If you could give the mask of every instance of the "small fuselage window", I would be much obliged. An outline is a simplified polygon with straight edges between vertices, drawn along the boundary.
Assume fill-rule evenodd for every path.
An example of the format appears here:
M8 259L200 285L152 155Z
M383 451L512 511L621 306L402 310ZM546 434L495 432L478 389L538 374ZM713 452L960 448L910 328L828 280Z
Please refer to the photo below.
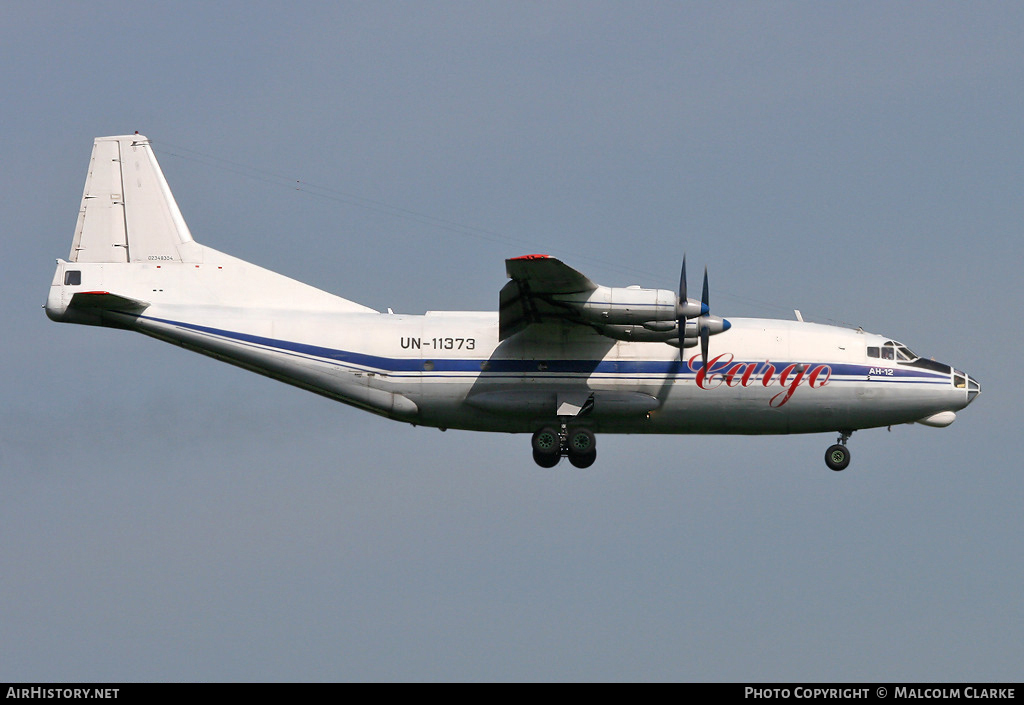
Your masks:
M64 285L69 286L76 286L81 285L81 270L69 270L65 272Z

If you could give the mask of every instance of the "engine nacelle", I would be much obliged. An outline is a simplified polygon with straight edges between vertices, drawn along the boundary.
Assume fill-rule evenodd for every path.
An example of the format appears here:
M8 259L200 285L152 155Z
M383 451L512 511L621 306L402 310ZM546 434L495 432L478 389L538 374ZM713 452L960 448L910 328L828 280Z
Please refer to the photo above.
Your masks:
M617 340L636 342L668 342L673 340L678 341L678 333L674 325L671 330L656 331L640 325L631 325L599 324L594 326L605 336Z
M675 323L679 318L700 315L702 308L700 302L691 300L679 302L676 292L662 289L645 289L638 287L620 288L599 286L593 290L571 294L556 294L551 300L565 305L573 310L585 321L597 324L632 325L644 327L651 332L662 332L675 329ZM664 340L663 336L651 340Z

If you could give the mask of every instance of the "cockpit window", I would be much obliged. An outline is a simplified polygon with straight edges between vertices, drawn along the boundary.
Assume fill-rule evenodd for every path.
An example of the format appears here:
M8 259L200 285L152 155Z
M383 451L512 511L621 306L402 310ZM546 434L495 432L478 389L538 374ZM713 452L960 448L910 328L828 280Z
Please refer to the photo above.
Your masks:
M890 360L896 360L904 362L910 362L915 360L919 357L903 344L895 341L888 341L881 347L880 354L881 359ZM869 348L869 357L873 357L878 356L872 354L872 348Z
M867 356L871 358L880 358L880 348L877 346L869 346L867 349Z
M896 347L897 360L904 361L913 361L919 357L903 344L896 342L892 344Z

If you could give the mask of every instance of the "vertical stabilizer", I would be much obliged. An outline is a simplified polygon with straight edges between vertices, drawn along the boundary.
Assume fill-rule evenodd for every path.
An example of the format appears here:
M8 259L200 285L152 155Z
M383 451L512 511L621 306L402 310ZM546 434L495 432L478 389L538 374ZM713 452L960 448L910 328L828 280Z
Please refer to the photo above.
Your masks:
M96 138L69 260L73 262L97 262L112 263L169 261L202 263L202 249L194 242L167 184L147 138L137 135Z

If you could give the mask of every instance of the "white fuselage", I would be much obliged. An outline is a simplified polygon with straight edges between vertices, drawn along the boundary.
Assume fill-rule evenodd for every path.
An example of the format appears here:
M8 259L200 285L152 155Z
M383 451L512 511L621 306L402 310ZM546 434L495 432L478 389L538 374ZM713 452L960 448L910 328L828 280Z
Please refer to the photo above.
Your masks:
M584 327L542 323L499 343L496 312L429 312L424 315L383 314L204 247L202 263L157 262L116 265L59 261L46 312L56 320L130 328L391 418L432 427L529 433L555 417L563 402L580 406L593 393L594 407L586 423L597 433L715 433L762 434L840 431L917 421L965 407L974 396L946 365L868 358L868 346L881 346L888 339L858 330L793 321L731 318L732 329L714 338L706 372L693 348L684 352L663 343L615 341ZM104 311L100 320L80 320L68 305L75 292L113 291L149 303L143 314ZM64 270L81 271L79 285L65 285Z

